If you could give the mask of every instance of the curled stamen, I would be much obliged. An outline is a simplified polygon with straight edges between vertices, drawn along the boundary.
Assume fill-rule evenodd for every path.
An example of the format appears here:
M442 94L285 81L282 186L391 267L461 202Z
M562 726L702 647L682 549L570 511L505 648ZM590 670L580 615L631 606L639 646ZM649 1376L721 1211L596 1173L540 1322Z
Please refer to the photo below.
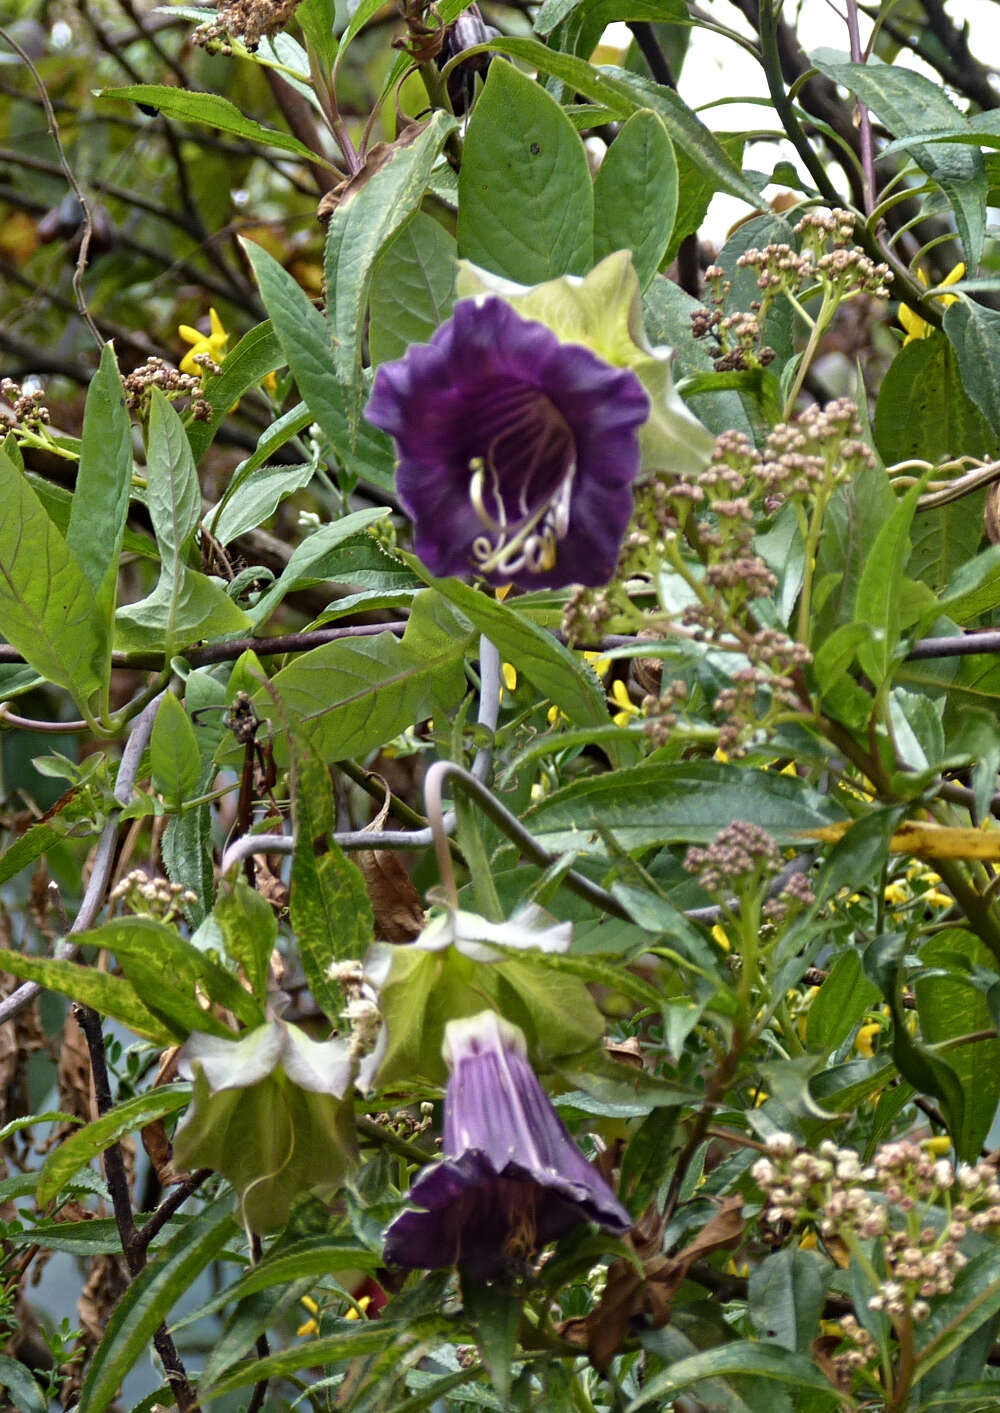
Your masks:
M566 537L569 529L571 496L576 464L572 462L553 494L512 526L508 525L505 509L497 489L495 493L501 520L497 521L486 511L482 496L482 473L477 471L470 485L469 497L479 520L494 536L478 535L471 546L471 556L481 573L500 573L512 577L525 568L532 573L546 572L554 567L558 556L557 544ZM513 530L508 539L508 529Z

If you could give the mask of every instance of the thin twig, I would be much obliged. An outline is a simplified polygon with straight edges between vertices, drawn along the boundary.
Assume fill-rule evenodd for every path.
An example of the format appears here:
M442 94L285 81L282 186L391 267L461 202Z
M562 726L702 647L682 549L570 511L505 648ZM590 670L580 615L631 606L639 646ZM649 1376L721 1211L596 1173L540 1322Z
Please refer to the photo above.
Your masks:
M135 1240L136 1249L146 1251L152 1240L189 1197L211 1176L213 1169L203 1168L194 1172L174 1187L153 1212L149 1218L137 1232Z
M81 243L77 258L72 282L80 314L99 347L103 347L104 341L90 313L83 288L83 277L87 266L89 249L93 228L92 217L86 197L71 168L62 145L56 116L43 81L29 54L24 50L5 27L0 26L0 36L18 55L28 70L38 90L46 115L49 132L57 151L60 166L68 184L79 202L83 213Z
M95 852L89 880L77 915L65 938L56 946L55 957L61 960L73 959L77 951L71 937L92 927L102 905L113 863L118 829L118 810L114 810L103 827ZM128 803L159 705L158 696L136 719L122 754L114 791L114 799L121 808ZM44 989L38 982L28 981L0 1003L0 1024L12 1019Z
M861 160L863 172L863 201L866 218L871 215L875 204L875 168L872 129L867 106L858 99L856 106L858 121ZM846 0L846 16L852 62L863 63L864 59L860 41L857 0Z
M141 1244L132 1209L126 1168L121 1144L117 1141L105 1149L103 1157L105 1177L127 1266L134 1279L146 1265L146 1248ZM98 1111L100 1115L106 1114L113 1105L101 1019L97 1012L85 1005L74 1003L73 1010L87 1041ZM198 1405L172 1337L162 1323L153 1335L153 1342L163 1364L165 1375L175 1395L180 1413L196 1413Z
M269 1383L269 1378L265 1377L255 1384L249 1401L247 1405L246 1413L258 1413L263 1406ZM270 1348L267 1338L266 1331L261 1331L256 1341L255 1349L258 1359L266 1359L270 1353ZM253 1233L251 1240L251 1258L254 1265L259 1265L262 1254L262 1245L258 1233Z

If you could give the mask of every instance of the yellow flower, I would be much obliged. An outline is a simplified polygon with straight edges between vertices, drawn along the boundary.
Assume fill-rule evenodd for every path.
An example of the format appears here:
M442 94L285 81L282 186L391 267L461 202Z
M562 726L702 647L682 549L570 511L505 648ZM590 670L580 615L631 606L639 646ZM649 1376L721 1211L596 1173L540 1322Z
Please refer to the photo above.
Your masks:
M928 906L945 908L953 905L954 899L942 890L934 888L922 895L921 901Z
M516 668L508 662L502 663L502 673L504 685L509 692L516 691L518 678Z
M947 1135L937 1135L921 1141L921 1147L930 1154L936 1157L942 1157L950 1151L952 1145L951 1140Z
M345 1318L348 1320L357 1320L366 1315L372 1298L369 1294L361 1297L357 1300L356 1305L351 1307L346 1313Z
M596 675L601 678L605 677L610 670L611 666L611 659L594 651L584 651L583 654L584 659L593 669Z
M875 1055L874 1040L880 1033L882 1028L880 1022L870 1022L860 1027L855 1038L854 1047L858 1054L866 1058L871 1058Z
M558 705L553 704L547 709L546 718L549 726L554 728L562 722L568 722L569 718L561 709Z
M906 332L904 346L910 342L928 337L935 330L916 311L901 303L898 312L899 321ZM965 277L966 269L965 262L958 262L940 284L947 286L954 284ZM958 296L952 295L934 295L945 306L957 302ZM929 282L923 269L917 269L917 276L921 284L927 288Z
M715 924L711 931L711 937L727 954L731 949L731 943L725 930L721 925Z
M312 1317L301 1325L296 1332L298 1336L313 1336L319 1333L319 1322L314 1318L319 1308L315 1300L307 1296L302 1296L300 1302L310 1312Z
M894 907L900 907L910 901L911 893L906 883L901 881L896 881L887 885L884 890L884 901Z
M613 698L620 710L613 714L612 719L615 725L621 727L627 727L631 720L642 715L641 709L632 702L625 685L619 678L613 682L611 690Z
M204 376L205 369L193 360L199 355L207 354L214 362L219 363L224 359L229 338L215 309L210 307L210 333L206 335L197 329L186 325L180 325L178 329L179 336L192 346L180 363L180 371L193 376Z

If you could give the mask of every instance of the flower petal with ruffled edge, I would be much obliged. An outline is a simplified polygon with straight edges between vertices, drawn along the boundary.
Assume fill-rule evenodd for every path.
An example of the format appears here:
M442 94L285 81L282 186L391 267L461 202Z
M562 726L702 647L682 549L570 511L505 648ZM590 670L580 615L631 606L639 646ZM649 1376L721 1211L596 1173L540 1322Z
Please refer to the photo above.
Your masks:
M607 583L614 574L619 548L632 511L631 487L639 468L638 432L651 411L648 397L631 369L615 368L583 345L564 343L544 325L521 316L501 298L459 301L451 317L425 345L413 345L402 359L380 366L366 411L368 420L395 438L399 454L396 492L415 526L414 549L433 574L468 576L477 572L496 585L514 581L526 589Z

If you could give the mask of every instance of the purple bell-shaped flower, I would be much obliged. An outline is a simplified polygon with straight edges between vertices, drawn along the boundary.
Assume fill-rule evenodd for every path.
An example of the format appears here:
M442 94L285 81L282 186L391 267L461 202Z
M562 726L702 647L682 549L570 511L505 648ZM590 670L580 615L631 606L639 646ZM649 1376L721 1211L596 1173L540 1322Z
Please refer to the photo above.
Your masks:
M537 1250L581 1222L591 1221L621 1236L631 1228L631 1218L604 1180L576 1146L529 1064L523 1032L490 1010L473 1017L448 1023L443 1050L451 1071L444 1106L443 1159L421 1172L411 1188L410 1199L417 1210L406 1210L388 1227L384 1253L387 1264L430 1269L459 1264L476 1279L491 1279L530 1260Z

